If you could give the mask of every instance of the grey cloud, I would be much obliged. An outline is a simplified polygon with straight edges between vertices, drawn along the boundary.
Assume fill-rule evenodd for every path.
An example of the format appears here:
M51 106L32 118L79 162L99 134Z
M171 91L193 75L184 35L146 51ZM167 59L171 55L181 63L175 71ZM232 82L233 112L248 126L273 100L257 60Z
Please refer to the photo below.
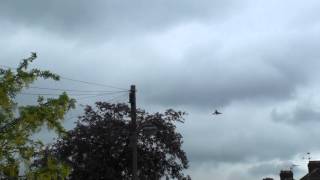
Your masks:
M256 102L250 105L239 102L224 109L224 114L219 117L214 117L210 116L210 110L205 116L205 112L199 110L200 113L187 118L187 122L184 128L185 145L188 150L188 155L193 163L202 163L204 162L213 164L230 163L249 163L256 162L271 161L275 159L283 161L288 161L297 155L305 152L316 151L320 145L314 142L314 137L319 136L319 132L316 126L309 127L307 132L303 129L293 126L288 126L282 123L276 123L269 119L269 111L264 109L271 109L273 103L269 103L271 107L263 107L260 103Z
M137 82L139 89L145 90L142 98L148 103L153 103L163 105L189 105L197 107L209 106L225 106L234 101L249 100L278 101L291 98L297 86L303 85L309 81L309 75L314 72L318 65L316 61L320 56L317 50L319 44L316 40L319 35L299 33L295 34L289 34L275 35L267 40L263 37L241 45L231 51L224 51L229 44L224 44L222 39L208 40L209 42L193 46L185 51L179 63L175 63L176 59L161 61L162 56L148 52L148 44L138 41L128 47L124 48L126 41L111 41L113 51L107 50L90 50L92 54L98 54L107 60L104 64L109 66L107 74L112 78L116 71L126 71L121 80ZM124 6L112 1L99 1L92 4L93 7L84 8L85 2L80 1L70 13L75 13L77 17L82 13L86 16L93 17L99 12L103 13L115 14L131 17L129 13L135 13L141 7L136 4ZM35 17L35 24L46 26L46 23L53 26L55 21L51 22L50 18L55 19L59 22L72 17L67 10L73 3L69 3L59 9L56 2L46 8L46 3L42 2L38 5L40 13L44 13L42 20ZM6 15L12 13L9 18L14 18L18 21L26 23L36 15L28 11L24 17L18 13L23 10L7 12L14 7L11 3L7 3L0 7L7 10L0 11ZM83 55L80 51L85 51L85 48L71 48L66 56L73 57L73 52L78 51L79 61L89 63L85 58L89 58L101 63L98 56ZM103 2L107 2L117 8L105 12L100 9ZM83 19L75 18L76 31L82 31ZM188 2L178 9L191 8L201 8L192 5L193 1ZM118 9L131 7L136 10L123 14ZM111 59L113 55L122 53L130 55L117 57L120 62ZM179 19L188 18L178 12L174 15ZM62 59L59 52L51 55ZM154 62L150 63L148 58L155 58ZM173 24L180 20L171 19ZM26 10L33 3L27 3ZM60 28L65 27L59 24L55 26ZM88 25L83 30L94 26ZM197 18L199 17L191 14L190 16ZM105 21L95 19L100 23ZM137 61L125 60L131 58ZM24 4L17 6L21 9ZM147 7L147 3L141 3ZM164 12L161 8L158 12ZM190 14L185 11L187 17ZM149 22L141 19L141 22ZM129 69L127 65L133 65ZM151 10L142 6L143 9ZM86 68L82 65L81 70ZM158 25L162 23L153 22ZM52 48L59 48L52 45ZM122 27L121 22L118 27ZM208 8L214 7L209 5ZM148 56L145 54L153 54Z
M27 56L30 51L39 51L39 59L35 62L35 66L50 70L67 77L123 87L129 87L133 82L138 87L138 106L156 111L170 107L185 110L190 114L186 122L180 129L184 137L184 147L190 160L192 176L197 165L206 164L199 171L199 175L206 174L205 178L197 179L230 179L234 178L257 179L277 171L269 161L275 160L288 161L300 153L320 149L314 138L320 135L317 126L320 115L316 106L303 103L286 111L280 107L288 101L296 101L299 87L306 88L300 93L308 93L309 85L319 82L319 26L316 18L318 2L314 0L302 3L298 0L287 2L259 2L251 0L249 5L232 0L224 1L170 1L166 0L154 1L131 1L99 0L90 2L82 0L76 1L42 1L38 0L18 1L2 0L0 4L0 45L2 50L0 64L14 65L22 58ZM62 81L58 83L46 82L39 82L38 86L91 90L95 87ZM218 117L211 117L211 108L221 108L224 114ZM313 11L305 16L300 10L307 11L306 4L314 7ZM108 100L110 96L82 101L89 104L97 100ZM217 170L222 164L224 168L211 172L207 167ZM72 121L67 121L66 126L72 128ZM309 122L308 130L304 129L305 122ZM122 101L127 102L126 93ZM222 178L213 178L217 174ZM269 114L275 106L275 111ZM90 39L95 41L87 43ZM74 115L82 112L76 111ZM294 126L287 124L299 124Z
M148 33L151 31L158 31L170 26L189 21L193 21L218 17L223 17L231 11L236 1L231 0L223 1L215 1L205 0L201 2L190 0L181 0L173 1L165 0L155 1L141 0L135 1L119 0L97 0L88 2L84 0L72 1L55 0L47 1L36 0L24 1L17 1L5 0L0 2L0 16L2 20L11 21L18 23L25 27L36 27L41 28L58 33L65 37L77 37L79 38L101 40L101 35L105 38L116 36L131 36L137 33Z
M274 176L278 176L280 171L283 170L287 170L291 167L293 163L291 162L278 162L273 161L269 162L266 162L260 163L256 165L255 165L248 170L250 174L262 176L270 175Z
M252 49L243 49L240 46L238 51L227 53L234 53L231 57L227 54L221 57L219 50L212 50L209 45L204 51L202 46L193 48L190 53L185 55L185 61L172 67L170 64L156 64L152 67L150 75L144 79L144 82L161 82L161 87L145 98L150 102L156 102L167 105L170 104L176 105L181 104L201 107L210 105L215 106L221 106L228 105L230 102L242 100L266 100L279 101L291 98L295 92L297 87L305 85L308 83L319 66L318 60L320 57L320 53L315 49L320 44L313 39L318 36L309 35L307 38L301 36L296 39L290 39L291 37L283 37L283 42L287 38L291 43L277 42L279 37L275 37L271 42L261 42L258 44L252 44ZM158 76L155 72L161 73L165 71L165 75Z
M308 124L311 123L320 123L320 112L318 109L311 105L306 103L302 103L297 105L292 109L288 112L282 112L281 110L277 110L276 108L271 112L271 116L274 121L277 122L282 122L294 125Z
M300 152L303 148L301 144L297 143L295 137L286 135L283 137L278 137L276 134L274 137L270 137L270 135L262 134L258 132L254 132L251 137L245 137L245 135L240 133L238 134L238 138L236 138L227 134L223 143L210 143L202 148L202 150L196 149L189 147L190 157L193 162L209 162L218 164L223 162L234 163L245 162L250 163L254 159L260 161L271 160L279 158L284 160L292 158L295 154Z

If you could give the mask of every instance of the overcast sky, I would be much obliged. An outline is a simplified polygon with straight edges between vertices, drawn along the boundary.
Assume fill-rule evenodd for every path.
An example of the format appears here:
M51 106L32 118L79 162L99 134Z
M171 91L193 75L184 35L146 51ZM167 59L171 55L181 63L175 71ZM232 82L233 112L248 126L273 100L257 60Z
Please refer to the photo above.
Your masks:
M16 66L22 58L29 56L30 52L36 51L39 57L33 66L49 70L70 78L127 88L132 84L136 84L138 91L138 106L151 111L161 111L168 108L173 108L189 112L185 124L178 127L184 136L184 148L190 160L190 168L187 173L196 180L232 180L237 179L252 180L261 179L266 176L277 177L280 170L289 168L292 163L300 165L295 170L296 179L300 178L306 171L306 162L300 159L309 151L314 159L320 158L320 144L318 140L320 123L320 60L320 2L316 0L241 0L159 0L155 1L145 0L46 0L30 0L26 1L12 0L0 0L0 65ZM62 81L61 83L38 83L45 87L79 88L88 90L100 88ZM91 103L97 100L108 100L116 95L87 99L82 103ZM223 112L222 116L214 117L210 114L215 108ZM117 96L117 101L126 101L126 96ZM72 124L73 119L69 119L67 124Z

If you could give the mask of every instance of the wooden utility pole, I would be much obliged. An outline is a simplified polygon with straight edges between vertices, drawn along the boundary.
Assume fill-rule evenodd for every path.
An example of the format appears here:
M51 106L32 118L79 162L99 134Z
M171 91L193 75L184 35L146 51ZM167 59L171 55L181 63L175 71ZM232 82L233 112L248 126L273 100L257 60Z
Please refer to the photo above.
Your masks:
M137 173L137 134L136 115L136 90L135 85L131 85L129 96L129 100L131 107L131 123L132 127L131 132L131 136L132 154L132 180L138 180Z

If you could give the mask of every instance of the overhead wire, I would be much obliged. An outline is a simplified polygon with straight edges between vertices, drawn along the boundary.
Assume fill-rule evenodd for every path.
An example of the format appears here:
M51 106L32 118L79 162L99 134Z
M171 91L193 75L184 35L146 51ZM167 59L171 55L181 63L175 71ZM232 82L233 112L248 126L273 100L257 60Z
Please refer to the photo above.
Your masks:
M85 97L81 97L76 100L81 100L91 98L103 96L106 94L96 94L98 95L94 95ZM125 92L118 92L120 93L124 93L119 96L122 96L127 95L127 93ZM117 96L113 98L119 97Z
M0 67L3 67L9 69L15 69L12 67L4 65L0 65Z
M111 103L119 102L119 101L124 99L125 97L126 99L127 94L121 94L121 95L114 97L113 97L109 99L103 100L103 101ZM80 114L76 116L72 116L70 117L65 119L65 121L69 121L69 120L77 118L81 116ZM81 106L83 106L83 104L80 104L80 102L78 100L80 100L87 98L91 98L89 97L84 97L86 98L81 98L77 99L77 101L77 103ZM94 97L99 97L97 96L96 96Z
M79 90L71 89L55 88L40 87L36 86L30 86L26 88L31 89L36 89L45 90L58 91L62 91L77 92L128 92L126 91L117 91L101 90Z
M79 80L63 76L60 76L59 74L60 79L62 79L70 81L77 82L85 84L93 85L103 87L111 88L121 90L128 91L128 89L120 87L112 86L114 85L109 85L93 82L86 81L82 80ZM16 69L12 67L11 66L3 65L1 65L0 63L0 66L8 69Z
M0 133L4 133L6 130L10 128L16 124L20 121L21 121L21 119L15 118L14 120L0 127Z
M119 94L121 95L113 97L104 101L110 102L117 101L121 100L127 96L129 91L128 89L99 83L80 80L70 78L63 76L59 76L61 80L62 79L75 82L102 87L107 88L117 89L119 91L103 90L78 90L74 89L54 88L45 87L31 86L25 88L32 89L46 90L53 91L75 92L80 92L77 94L68 94L70 97L75 96L81 96L76 98L74 97L77 101L79 104L78 100L81 100L90 98ZM55 93L36 93L22 92L21 95L25 95L44 96L56 96L61 94ZM15 120L1 127L0 128L0 132L4 131L15 124L20 120L16 119ZM3 67L7 69L16 69L16 68L9 66L0 64L0 67ZM80 117L78 116L74 116L64 120L69 120Z
M64 79L69 81L78 82L86 84L99 86L101 87L105 87L117 89L122 90L129 90L124 88L123 88L110 85L108 85L92 82L87 81L72 79L73 78L69 78L62 76L58 76L62 79Z
M118 91L110 90L79 90L73 89L55 88L32 86L31 86L25 88L34 89L45 90L54 91L75 92L80 92L78 93L68 93L69 96L76 99L77 101L86 99L98 97L110 95L113 95L121 93L119 96L113 97L111 99L105 100L111 102L120 98L123 98L128 95L129 90L124 88L99 83L80 80L70 78L63 76L59 76L61 80L62 79L70 81L76 82L103 87L113 88L114 89L118 89ZM61 94L55 93L42 93L26 92L22 92L21 95L46 96L56 96ZM10 66L2 65L0 64L1 67L3 67L11 69L16 69Z
M108 100L105 101L109 102L117 102L121 100L125 97L127 98L127 94L124 94L117 96Z
M90 95L94 96L107 95L120 93L124 93L122 91L120 92L109 92L103 93L87 94L67 94L70 96L86 96ZM27 95L42 96L55 96L60 95L62 94L52 93L35 93L21 92L23 93L18 93L22 95Z
M64 121L67 121L78 118L80 115L76 116L75 116L68 118L64 119Z

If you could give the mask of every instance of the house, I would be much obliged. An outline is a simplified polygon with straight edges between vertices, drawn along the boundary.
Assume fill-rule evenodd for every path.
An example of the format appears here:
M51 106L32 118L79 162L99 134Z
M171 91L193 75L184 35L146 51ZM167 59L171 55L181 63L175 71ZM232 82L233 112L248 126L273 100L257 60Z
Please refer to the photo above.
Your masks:
M280 180L293 180L293 172L290 170L282 170L280 173Z
M303 177L299 180L320 180L320 161L309 161L308 166L308 173ZM293 176L293 172L290 170L282 170L279 175L280 176L280 180L294 180ZM262 180L274 180L271 178L265 178Z
M280 180L294 180L293 177L293 172L290 170L284 170L280 171L279 177L280 175ZM265 178L262 180L275 180L272 178Z
M299 180L320 180L320 161L309 161L308 166L308 174L307 174Z
M280 171L280 180L293 180L293 172L290 170L282 170L284 171ZM265 178L262 180L274 180L271 178Z

